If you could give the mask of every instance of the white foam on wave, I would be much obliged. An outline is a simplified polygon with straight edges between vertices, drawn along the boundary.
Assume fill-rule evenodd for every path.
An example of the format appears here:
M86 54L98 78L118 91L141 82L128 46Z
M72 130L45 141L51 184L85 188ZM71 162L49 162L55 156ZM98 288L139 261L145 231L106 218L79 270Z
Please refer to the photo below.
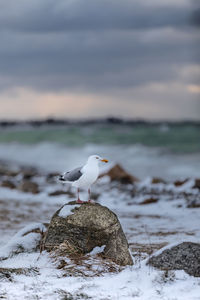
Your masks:
M162 177L166 179L171 179L191 177L200 177L200 154L173 154L168 152L164 152L159 148L148 147L140 145L104 145L88 144L83 147L70 147L65 145L53 143L42 143L30 145L25 145L17 143L0 143L0 160L6 160L25 165L31 165L49 171L57 171L61 172L75 168L84 164L90 154L98 154L108 159L110 164L102 165L102 172L116 163L120 163L123 167L136 176L142 179L146 178L147 176L154 177Z

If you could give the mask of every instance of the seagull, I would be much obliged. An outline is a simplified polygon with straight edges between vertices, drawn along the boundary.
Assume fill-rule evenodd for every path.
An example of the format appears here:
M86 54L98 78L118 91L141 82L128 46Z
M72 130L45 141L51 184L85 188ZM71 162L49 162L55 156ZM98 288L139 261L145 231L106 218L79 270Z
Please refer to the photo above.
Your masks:
M71 185L77 188L78 198L76 201L78 203L82 203L85 201L80 200L79 196L80 188L84 188L88 189L88 195L89 197L88 202L92 202L90 196L90 188L92 184L96 181L99 175L99 163L102 162L106 163L109 161L106 159L102 159L100 156L96 155L90 155L85 165L81 167L79 167L71 171L66 172L62 175L59 176L59 180L63 182L67 182L73 184Z

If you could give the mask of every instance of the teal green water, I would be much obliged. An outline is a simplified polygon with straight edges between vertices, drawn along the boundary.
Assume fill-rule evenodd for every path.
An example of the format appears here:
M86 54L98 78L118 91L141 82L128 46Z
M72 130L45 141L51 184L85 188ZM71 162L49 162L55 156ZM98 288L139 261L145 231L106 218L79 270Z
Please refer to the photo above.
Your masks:
M65 144L72 146L81 146L88 143L101 144L130 144L140 144L153 147L162 147L174 152L200 152L200 126L184 125L180 126L176 125L164 126L149 126L145 125L135 126L115 124L116 125L102 124L96 125L85 125L81 126L75 125L48 127L42 127L38 128L30 127L16 127L3 129L2 127L0 130L0 143L5 143L16 142L26 144L32 144L44 142L49 142Z

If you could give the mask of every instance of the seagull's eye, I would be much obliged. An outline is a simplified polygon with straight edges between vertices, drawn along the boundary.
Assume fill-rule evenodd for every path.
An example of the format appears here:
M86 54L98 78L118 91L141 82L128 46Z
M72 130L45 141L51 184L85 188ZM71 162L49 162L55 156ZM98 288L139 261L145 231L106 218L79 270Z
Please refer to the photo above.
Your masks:
M97 156L96 159L99 159Z

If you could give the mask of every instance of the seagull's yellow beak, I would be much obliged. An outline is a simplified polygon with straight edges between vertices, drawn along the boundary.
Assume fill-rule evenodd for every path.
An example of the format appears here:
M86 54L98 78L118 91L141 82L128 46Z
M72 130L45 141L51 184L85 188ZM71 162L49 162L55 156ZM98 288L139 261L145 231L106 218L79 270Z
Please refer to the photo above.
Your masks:
M108 163L108 160L107 159L103 159L100 161L107 163Z

